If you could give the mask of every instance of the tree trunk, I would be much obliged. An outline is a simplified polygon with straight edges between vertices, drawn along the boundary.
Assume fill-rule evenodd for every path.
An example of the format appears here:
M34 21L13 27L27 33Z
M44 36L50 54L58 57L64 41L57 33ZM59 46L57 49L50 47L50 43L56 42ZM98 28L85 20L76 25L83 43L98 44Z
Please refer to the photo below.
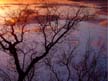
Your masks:
M19 75L18 80L19 81L24 81L25 77L24 75Z
M80 77L78 81L82 81L82 79Z

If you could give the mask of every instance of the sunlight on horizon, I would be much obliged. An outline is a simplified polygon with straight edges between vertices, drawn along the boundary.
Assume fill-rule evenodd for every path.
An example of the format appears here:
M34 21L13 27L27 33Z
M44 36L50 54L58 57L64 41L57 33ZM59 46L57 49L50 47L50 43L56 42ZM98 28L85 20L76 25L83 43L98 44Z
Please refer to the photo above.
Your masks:
M0 22L1 24L2 20L1 21L2 18L1 16L3 16L7 17L7 14L10 13L12 12L10 11L17 11L19 5L12 5L11 7L11 3L19 3L17 4L24 3L31 3L29 4L34 3L42 2L46 1L50 3L54 3L55 2L63 4L62 3L64 4L65 5L59 9L64 11L65 9L66 11L69 10L65 8L66 5L65 4L69 4L69 8L71 4L74 8L74 5L76 7L80 7L80 6L84 7L88 7L86 8L90 10L88 10L89 12L90 13L97 14L96 11L97 13L97 8L96 10L97 5L95 4L80 2L71 1L63 0L0 0L0 4L10 4L8 5L0 5L0 20L1 20ZM74 13L71 11L73 11L74 10L68 11Z
M67 2L67 0L0 0L0 4L15 3L37 3L42 2L40 3L45 2L62 2L60 3L65 2Z

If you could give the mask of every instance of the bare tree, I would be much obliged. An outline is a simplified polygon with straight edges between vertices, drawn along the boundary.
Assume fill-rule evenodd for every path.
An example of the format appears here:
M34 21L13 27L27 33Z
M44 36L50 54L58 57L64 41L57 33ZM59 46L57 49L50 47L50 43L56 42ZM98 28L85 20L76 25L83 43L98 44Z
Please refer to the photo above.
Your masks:
M61 54L61 58L63 58L58 60L60 61L57 61L57 64L61 65L66 67L67 72L64 76L66 76L67 73L67 76L67 77L65 81L69 81L72 80L72 76L71 71L72 73L71 69L72 71L71 64L72 57L73 59L75 55L74 54L75 50L76 51L77 46L76 46L71 49L69 49L68 53L64 50L63 49L63 54ZM47 57L45 60L45 63L49 68L51 71L55 76L57 81L64 81L62 80L61 80L59 76L57 71L55 70L54 65L52 62L52 58L54 57L49 56L51 57ZM58 58L58 57L57 56L57 58ZM61 76L62 76L62 75L61 74Z
M62 25L60 27L61 22L59 21L62 20L61 12L59 12L59 9L55 7L51 8L46 8L44 9L46 13L43 15L39 14L38 10L36 14L36 10L32 10L32 8L31 11L29 9L27 5L26 7L22 9L17 12L14 12L10 14L8 14L9 18L4 18L5 22L5 23L1 29L0 34L0 43L1 49L11 56L13 58L15 66L16 72L17 70L18 77L17 81L27 81L25 80L31 81L34 75L34 70L35 64L36 64L47 56L52 48L65 36L70 31L72 31L76 29L76 25L81 21L87 18L88 16L88 14L82 14L82 8L77 9L73 17L72 15L70 19L70 17L68 11L66 15L65 14L65 19ZM31 32L26 32L27 27L30 21L29 21L33 16L36 21L35 23L38 24L38 27L36 27L40 32L42 40L40 43L33 43L34 47L35 48L26 47L26 45L22 47L21 45L24 45L24 43L26 40L26 33L28 34ZM40 44L41 47L42 45L42 52L38 52L36 48L38 45L36 44ZM33 45L29 42L30 43L25 43L27 44L31 45L29 46ZM30 61L27 61L27 60L29 56ZM68 66L68 62L64 65ZM36 34L37 34L37 32L33 32ZM28 63L28 64L25 63L29 62ZM36 16L33 15L35 14ZM23 54L22 56L20 55ZM34 12L30 12L32 11ZM69 75L70 77L70 74Z
M83 57L80 62L76 64L77 63L72 63L72 66L76 72L77 77L78 75L78 80L76 81L86 81L84 80L89 81L102 81L100 80L106 81L106 77L105 79L106 73L106 69L105 65L102 69L100 62L101 62L101 59L103 59L103 50L105 46L105 44L102 44L99 48L99 50L95 50L94 47L91 46L92 41L89 39L87 42L86 46L85 53L83 56ZM105 62L105 59L104 60Z
M96 49L97 50L93 49L96 48L91 46L92 42L92 40L90 39L88 39L85 50L84 54L78 53L80 54L80 58L79 56L77 56L77 52L78 52L80 51L74 49L78 49L78 46L80 45L75 46L75 47L71 45L73 47L68 47L70 48L68 52L66 52L66 49L62 50L62 52L60 52L61 57L57 56L56 59L56 64L57 62L58 66L59 68L64 67L66 67L66 70L67 72L63 74L61 72L61 75L59 75L59 71L56 70L57 64L55 68L54 66L56 65L54 65L55 63L53 63L52 59L56 57L49 56L51 57L47 57L45 63L53 74L52 76L55 76L56 80L55 78L54 81L64 81L59 77L62 76L68 77L64 80L67 81L102 81L100 80L105 81L107 81L107 70L105 65L107 64L104 63L106 60L107 59L103 58L103 55L105 58L106 56L106 52L105 55L103 54L105 51L105 44L103 43L100 45L98 50ZM77 59L74 58L79 57L79 59L75 60ZM101 62L104 64L101 65ZM104 59L104 60L103 62L102 59ZM59 60L57 60L58 57ZM63 65L61 66L59 66L59 65ZM61 58L62 56L62 60Z

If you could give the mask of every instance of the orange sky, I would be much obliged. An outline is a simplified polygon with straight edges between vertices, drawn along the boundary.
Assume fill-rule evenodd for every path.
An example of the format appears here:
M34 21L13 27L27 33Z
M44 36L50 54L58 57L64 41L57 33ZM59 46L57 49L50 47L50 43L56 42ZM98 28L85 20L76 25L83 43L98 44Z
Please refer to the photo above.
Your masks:
M43 2L45 0L0 0L0 4L11 3L32 3L42 1ZM64 2L68 0L47 0L45 1L54 2Z
M66 0L0 0L0 4L14 3L28 3L26 4L31 3L37 3L41 2L41 3L45 1L45 2L49 2L50 4L50 2L63 3L68 3L70 4L73 3L71 4L82 5L94 7L96 5L92 4L87 4L86 2L86 4L82 2L78 2Z

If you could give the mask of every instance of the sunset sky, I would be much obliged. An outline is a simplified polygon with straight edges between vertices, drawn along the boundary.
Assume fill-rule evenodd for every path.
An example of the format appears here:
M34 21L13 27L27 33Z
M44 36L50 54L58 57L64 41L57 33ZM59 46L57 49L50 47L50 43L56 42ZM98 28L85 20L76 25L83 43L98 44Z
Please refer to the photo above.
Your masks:
M76 6L80 6L78 5L82 6L86 6L91 7L101 6L101 9L103 13L105 13L107 12L107 2L106 1L108 0L0 0L0 4L12 4L10 3L15 4L13 3L18 4L25 4L38 3L47 2L52 3L56 2L54 3L65 3L66 5L66 3L70 4L74 4ZM88 3L88 1L89 1L89 2ZM100 4L97 4L98 3ZM104 11L105 12L103 12L103 11Z
M93 3L98 2L106 2L108 0L0 0L0 4L4 4L13 3L39 3L40 1L43 2L45 1L50 2L55 2L62 3L66 3L69 2L67 3L74 2L88 2L88 1Z
M27 3L32 2L36 2L43 1L41 2L45 1L56 2L58 2L71 1L85 1L98 2L102 1L106 2L108 0L0 0L0 3L11 3L24 2L29 2Z
M9 3L35 3L41 1L42 1L42 2L46 0L0 0L0 4ZM54 2L64 2L68 0L47 0L45 1Z

